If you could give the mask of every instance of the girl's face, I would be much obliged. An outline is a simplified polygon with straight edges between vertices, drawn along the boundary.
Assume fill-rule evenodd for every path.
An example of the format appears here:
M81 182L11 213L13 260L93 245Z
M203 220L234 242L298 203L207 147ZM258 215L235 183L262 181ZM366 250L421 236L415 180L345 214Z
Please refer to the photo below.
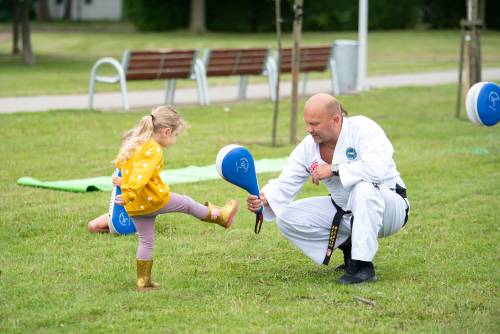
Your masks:
M171 128L161 128L159 132L155 139L162 147L167 148L175 144L177 135L176 133L173 133Z

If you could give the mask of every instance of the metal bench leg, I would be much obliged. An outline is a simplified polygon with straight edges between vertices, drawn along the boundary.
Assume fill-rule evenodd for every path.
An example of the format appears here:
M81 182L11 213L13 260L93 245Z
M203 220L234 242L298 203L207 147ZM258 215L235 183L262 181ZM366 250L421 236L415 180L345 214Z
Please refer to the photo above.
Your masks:
M206 80L205 68L202 62L198 59L195 63L194 68L194 73L197 85L198 101L200 105L205 105L209 104L208 101L208 96Z
M176 81L175 79L171 79L166 81L166 85L165 102L166 104L173 105L174 103L175 91L176 85Z
M271 100L274 101L276 100L276 96L277 74L277 65L275 64L275 60L270 57L269 57L267 61L266 62L266 73L267 71L269 89Z
M204 94L203 87L202 83L203 79L197 76L199 75L195 74L197 90L198 102L200 105L204 105L205 103L205 98Z
M248 79L248 75L242 75L241 77L240 75L240 80L238 94L238 100L243 100L246 98L246 94Z
M122 99L124 108L125 111L129 111L130 109L128 98L127 88L125 79L122 77L120 77L120 86L122 95Z
M122 65L116 60L110 57L105 57L98 60L93 66L91 70L89 88L89 109L93 109L94 96L95 92L95 86L96 82L100 82L104 83L113 84L119 82L121 91L124 110L128 112L129 108L128 97L126 84L125 73ZM117 77L105 77L101 76L99 78L96 74L99 67L104 64L108 64L114 67L118 73Z
M277 79L275 73L270 73L268 77L268 81L270 96L271 100L274 101L276 100L276 91Z
M196 62L196 66L198 73L198 80L200 81L201 95L202 93L200 101L201 100L200 104L205 105L206 105L210 104L208 90L208 86L206 73L206 69L204 64L199 58Z
M306 71L303 76L302 87L302 96L306 95L306 89L308 78L308 74Z
M89 109L93 109L93 103L94 93L95 83L95 79L94 75L91 75L89 87L89 102L88 107Z
M208 87L207 78L205 74L202 79L202 83L204 95L204 105L208 105L210 104L210 100L209 96Z
M331 78L332 88L332 89L334 96L338 96L339 94L339 86L337 69L335 61L332 58L329 63L330 63Z

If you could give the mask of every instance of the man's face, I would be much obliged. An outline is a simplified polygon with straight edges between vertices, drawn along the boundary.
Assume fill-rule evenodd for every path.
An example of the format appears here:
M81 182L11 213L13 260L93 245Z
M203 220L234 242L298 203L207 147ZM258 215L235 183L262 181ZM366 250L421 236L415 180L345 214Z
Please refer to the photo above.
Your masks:
M321 143L336 142L338 135L336 125L340 120L339 116L335 114L331 116L323 109L315 108L306 106L304 110L304 121L306 126L306 130L313 138L316 143L321 144Z

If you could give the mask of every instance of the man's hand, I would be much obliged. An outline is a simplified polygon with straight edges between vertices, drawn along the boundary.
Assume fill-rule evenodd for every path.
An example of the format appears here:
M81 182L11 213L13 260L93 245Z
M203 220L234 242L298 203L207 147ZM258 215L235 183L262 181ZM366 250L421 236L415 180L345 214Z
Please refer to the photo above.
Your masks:
M120 194L121 195L117 195L115 198L115 204L122 206L124 205L124 201L122 195Z
M259 211L262 206L268 206L268 203L266 198L265 197L264 193L260 193L260 198L254 195L250 194L247 198L247 207L249 211L256 213Z
M311 174L312 180L312 181L315 185L319 185L319 183L321 180L329 178L333 176L333 173L331 169L333 165L329 164L319 164L313 171Z
M120 187L122 182L122 178L117 176L112 176L112 182L113 186L115 186Z

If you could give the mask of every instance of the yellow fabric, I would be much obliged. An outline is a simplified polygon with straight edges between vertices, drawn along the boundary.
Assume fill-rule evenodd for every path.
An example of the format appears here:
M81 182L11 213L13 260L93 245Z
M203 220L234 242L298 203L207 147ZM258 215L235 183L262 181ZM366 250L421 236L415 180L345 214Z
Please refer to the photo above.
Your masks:
M161 146L153 140L146 142L136 150L130 158L123 164L117 164L122 174L122 180L121 189L126 211L131 216L136 216L148 214L157 211L169 201L170 197L170 190L167 184L164 183L160 177L160 173L163 169L164 164L163 159L163 152Z

